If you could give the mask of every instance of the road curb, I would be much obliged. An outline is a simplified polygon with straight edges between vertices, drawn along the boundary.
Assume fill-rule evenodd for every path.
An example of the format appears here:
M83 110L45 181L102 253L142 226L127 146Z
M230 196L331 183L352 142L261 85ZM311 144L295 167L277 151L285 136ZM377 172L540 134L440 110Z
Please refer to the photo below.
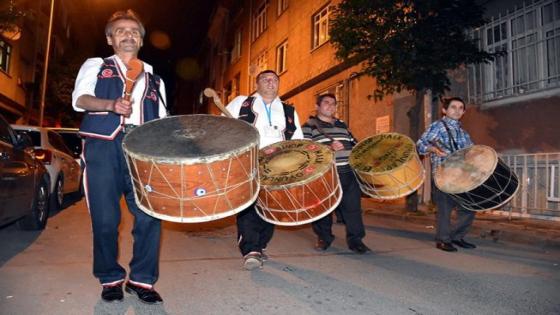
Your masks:
M546 249L560 249L560 223L539 220L521 219L510 219L507 217L489 214L478 214L469 233L473 237L492 240L495 242L507 242L528 245ZM435 214L422 211L416 213L408 212L402 208L398 209L386 209L382 210L369 208L364 207L364 214L393 220L404 221L422 226L435 226Z

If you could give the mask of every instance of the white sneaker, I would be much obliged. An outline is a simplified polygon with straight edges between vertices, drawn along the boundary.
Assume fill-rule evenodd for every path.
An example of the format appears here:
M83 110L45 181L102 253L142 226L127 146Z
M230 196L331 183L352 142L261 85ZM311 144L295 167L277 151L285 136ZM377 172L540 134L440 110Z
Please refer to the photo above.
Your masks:
M263 264L262 256L261 253L257 252L251 252L244 256L244 269L249 270L253 270L257 268L262 268Z

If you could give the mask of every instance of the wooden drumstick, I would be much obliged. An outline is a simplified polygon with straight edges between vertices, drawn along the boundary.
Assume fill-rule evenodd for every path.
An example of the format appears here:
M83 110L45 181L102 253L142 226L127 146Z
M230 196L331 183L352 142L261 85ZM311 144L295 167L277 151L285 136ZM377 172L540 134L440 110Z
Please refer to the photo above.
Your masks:
M211 96L215 104L227 117L232 118L234 118L233 117L229 111L225 108L221 102L221 101L216 92L216 91L210 88L205 88L203 94L210 99Z
M125 77L125 85L124 100L130 101L133 88L138 78L143 71L143 62L137 58L133 58L126 64L127 70Z

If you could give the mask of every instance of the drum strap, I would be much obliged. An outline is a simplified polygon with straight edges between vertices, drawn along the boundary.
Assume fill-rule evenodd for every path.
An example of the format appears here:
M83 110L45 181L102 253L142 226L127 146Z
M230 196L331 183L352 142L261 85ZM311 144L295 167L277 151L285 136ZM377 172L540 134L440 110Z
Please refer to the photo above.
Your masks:
M450 141L451 148L453 149L453 153L454 152L460 149L459 148L456 141L455 140L450 130L448 124L443 120L440 121L443 123L445 129L448 134Z
M318 118L314 117L310 119L309 118L308 124L309 124L315 127L320 134L321 134L333 142L336 141L331 136L324 132L324 131L320 126L321 123Z
M171 115L170 114L169 108L168 108L164 98L162 96L159 87L160 81L160 77L156 75L152 75L154 76L148 76L156 88L157 94L166 112L167 116Z

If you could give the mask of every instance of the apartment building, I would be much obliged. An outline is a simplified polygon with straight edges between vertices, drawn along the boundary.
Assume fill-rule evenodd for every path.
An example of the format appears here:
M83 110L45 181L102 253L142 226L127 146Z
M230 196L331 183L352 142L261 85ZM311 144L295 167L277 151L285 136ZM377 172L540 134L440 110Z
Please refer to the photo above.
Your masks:
M329 40L329 18L332 18L332 8L340 1L310 0L297 1L281 0L248 0L244 1L223 1L219 3L212 19L209 34L209 48L206 54L209 85L218 91L225 104L236 96L250 94L255 91L255 75L265 69L273 69L280 75L280 98L295 106L302 122L315 112L314 102L317 95L328 92L337 94L339 117L348 123L357 138L362 139L378 132L393 130L393 120L392 97L388 97L381 102L376 102L368 96L372 93L375 82L372 78L356 75L360 65L347 65L334 58L335 51ZM209 108L214 113L217 109Z
M341 1L333 0L242 0L219 2L211 23L207 53L208 84L217 90L225 103L240 94L245 95L254 92L254 76L263 69L275 69L280 76L280 96L284 100L295 105L302 121L314 112L314 98L321 93L330 92L337 94L339 117L347 122L357 138L362 139L380 132L392 131L409 134L408 110L415 104L415 97L407 92L387 96L381 101L376 101L369 96L375 88L375 79L357 75L360 65L345 64L335 58L335 50L329 39L329 20L332 16L332 9ZM453 85L449 94L467 99L468 107L463 123L476 143L488 145L503 155L528 154L548 154L560 152L557 122L560 116L560 0L511 1L493 0L484 2L488 23L482 27L472 31L472 35L481 39L480 48L490 51L505 50L506 54L489 64L469 65L449 72ZM540 166L533 167L535 175L531 177L529 169L516 169L522 180L537 183L539 191L534 190L535 197L525 197L526 201L539 198L543 201L533 208L560 210L557 200L560 193L560 169L559 158L553 158L542 170ZM439 117L439 103L430 101L429 96L425 101L424 126ZM429 199L429 190L427 186L424 192L425 200Z
M16 6L25 12L25 16L18 21L19 34L4 33L0 35L0 112L11 122L19 121L33 124L38 123L40 106L41 83L43 74L51 5L51 0L39 0L35 1L16 1ZM72 38L74 28L69 15L69 8L75 5L74 1L64 0L56 2L53 20L53 29L50 49L50 62L62 58L67 52L75 47L76 43Z

